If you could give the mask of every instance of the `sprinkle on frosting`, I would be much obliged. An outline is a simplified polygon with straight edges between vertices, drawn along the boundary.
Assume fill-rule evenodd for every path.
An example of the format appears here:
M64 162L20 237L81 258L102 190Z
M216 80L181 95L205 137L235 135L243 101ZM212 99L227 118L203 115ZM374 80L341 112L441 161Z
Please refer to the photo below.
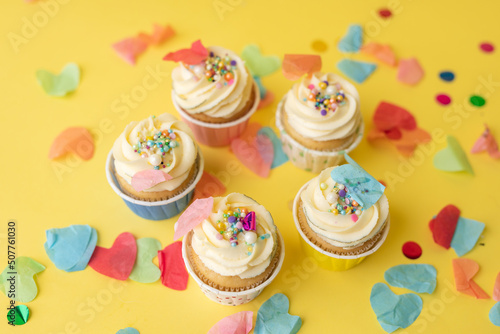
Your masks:
M256 215L254 211L247 212L249 211L244 208L237 208L233 211L229 210L225 210L220 220L217 220L216 228L220 234L216 238L220 240L224 239L230 242L232 247L238 246L238 234L242 232L247 248L247 253L250 257L258 237L256 230ZM269 238L269 234L265 234L259 237L263 239Z
M327 193L325 197L331 207L328 211L333 213L336 215L340 214L343 215L351 215L351 219L353 222L357 222L364 209L358 202L351 198L348 187L342 184L336 183L331 191ZM319 186L321 190L326 190L328 187L326 183L322 182Z
M311 83L306 87L310 90L307 98L304 98L304 102L308 100L309 101L314 102L314 106L316 110L319 110L322 116L326 116L328 112L335 112L339 105L345 105L345 94L340 84L338 83L333 84L325 80L318 83L318 87Z
M234 83L234 72L237 67L237 62L233 59L226 53L224 57L217 55L213 52L210 52L208 58L201 63L197 65L191 65L187 66L188 70L195 75L192 77L196 80L200 80L203 75L210 82L217 82L216 87L220 89L224 86L231 85ZM221 78L225 79L221 82L218 82Z

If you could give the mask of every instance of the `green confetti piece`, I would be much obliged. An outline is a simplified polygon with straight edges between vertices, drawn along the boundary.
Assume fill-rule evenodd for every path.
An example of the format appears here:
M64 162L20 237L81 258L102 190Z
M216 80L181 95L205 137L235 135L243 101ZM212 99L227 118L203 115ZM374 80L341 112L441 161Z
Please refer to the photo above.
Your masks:
M21 257L16 258L14 263L7 266L0 276L0 291L13 300L24 303L30 302L37 296L37 286L33 276L45 270L44 266L36 261L28 257L21 256Z
M132 280L143 283L152 283L156 281L160 278L161 274L160 269L151 261L158 255L158 251L162 249L161 244L157 239L151 238L142 238L137 240L137 255L135 265L129 277Z
M40 85L48 95L60 97L64 96L68 93L74 91L78 87L80 79L80 70L77 64L73 63L68 63L63 69L59 75L55 75L52 73L45 70L38 70L36 73L37 80Z
M16 325L23 325L28 321L29 317L29 309L27 306L23 305L19 305L7 311L7 318L8 322L13 324Z
M476 95L474 95L470 97L470 103L475 106L480 107L484 106L486 102L484 98L480 96Z
M245 64L253 76L263 77L273 73L278 70L281 66L281 59L277 56L263 56L260 51L259 47L256 45L247 45L244 49L241 54L241 58L245 61Z
M447 137L448 146L435 154L433 161L434 166L438 169L444 171L453 172L466 171L471 174L474 174L472 167L469 162L465 153L457 140L452 135Z

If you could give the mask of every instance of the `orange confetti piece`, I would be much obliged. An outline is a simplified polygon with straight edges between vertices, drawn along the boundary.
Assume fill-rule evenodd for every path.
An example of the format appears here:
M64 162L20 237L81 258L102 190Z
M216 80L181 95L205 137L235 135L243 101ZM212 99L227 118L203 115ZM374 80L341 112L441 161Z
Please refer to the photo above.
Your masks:
M393 143L397 150L402 154L406 156L412 156L415 150L419 144L423 144L429 142L431 138L430 134L426 131L420 128L415 128L417 129L411 131L407 131L401 130L401 139L390 140L391 143ZM370 141L387 138L386 133L377 129L378 128L372 128L368 134L366 138Z
M260 101L257 107L257 110L259 110L268 106L274 101L275 97L273 93L269 91L267 91L265 97L262 99Z
M216 177L209 173L204 171L200 180L196 186L194 194L193 200L200 198L214 197L221 196L226 192L226 188L222 182Z
M499 272L496 278L496 281L494 286L493 295L493 299L498 302L500 301L500 272Z
M302 75L307 74L309 75L313 73L321 70L322 65L322 61L320 56L316 55L301 55L285 54L282 66L282 71L284 76L289 80L295 80L299 79Z
M112 45L113 48L121 58L131 65L135 65L137 57L141 54L147 49L147 45L141 38L137 37L133 37L131 38L127 38Z
M379 44L374 42L369 42L362 46L360 50L361 52L366 54L372 56L377 59L381 62L386 64L390 66L396 66L396 57L390 46L388 45Z
M94 142L91 134L86 128L80 127L70 127L59 134L52 143L49 153L49 158L54 159L58 158L69 152L74 153L84 160L88 160L91 159L94 153Z
M155 23L153 26L153 34L149 35L145 33L140 33L138 37L142 40L149 45L154 45L158 46L167 40L173 37L176 33L173 28L169 25L165 26L160 25Z
M488 299L490 298L486 292L479 287L473 280L473 278L479 270L479 265L474 261L470 259L459 258L452 261L456 287L457 291L458 291L476 298L479 299Z

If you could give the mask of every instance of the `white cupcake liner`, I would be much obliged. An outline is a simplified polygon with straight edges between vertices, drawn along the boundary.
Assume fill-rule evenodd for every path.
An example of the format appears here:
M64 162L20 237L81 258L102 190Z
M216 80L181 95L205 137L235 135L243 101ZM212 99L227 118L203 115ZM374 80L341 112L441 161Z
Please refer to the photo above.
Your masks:
M108 182L113 190L120 196L128 207L137 215L143 218L151 220L163 220L171 218L182 212L190 203L193 197L195 188L202 176L204 168L204 160L202 155L198 152L198 159L199 161L198 170L195 178L188 187L178 194L166 200L150 202L135 199L129 196L122 191L116 178L114 171L114 158L111 150L107 157L106 168L106 175Z
M179 113L182 119L192 130L197 141L202 144L214 147L226 146L230 144L232 140L239 137L243 132L246 129L249 119L256 111L260 101L260 93L257 84L253 82L255 93L255 100L250 110L242 117L234 121L226 123L209 123L203 122L194 118L180 107L175 100L175 93L172 89L172 101L176 109Z
M201 291L211 300L223 305L236 306L244 304L249 302L256 298L277 276L283 264L285 255L285 247L283 239L277 228L277 234L279 237L280 246L281 248L278 262L271 275L269 278L259 285L251 289L238 292L223 291L212 287L203 282L194 272L187 255L187 238L184 238L182 244L182 255L187 271L200 287Z
M278 105L276 116L276 125L280 132L283 150L293 164L297 167L313 173L320 173L323 169L341 164L345 161L344 154L348 153L358 146L362 139L364 130L364 122L361 118L361 122L357 130L357 137L351 145L344 149L333 151L322 151L310 149L299 143L289 135L286 132L281 119L281 111L284 100L283 98Z

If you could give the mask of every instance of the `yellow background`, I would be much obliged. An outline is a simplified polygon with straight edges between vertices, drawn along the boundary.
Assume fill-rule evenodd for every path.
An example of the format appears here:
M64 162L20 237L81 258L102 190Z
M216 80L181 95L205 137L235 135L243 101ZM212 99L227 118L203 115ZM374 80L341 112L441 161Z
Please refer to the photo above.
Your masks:
M461 209L463 216L487 223L480 243L466 257L476 260L482 268L474 280L490 295L499 269L500 233L497 210L500 205L498 163L484 154L468 155L476 174L438 172L432 165L433 154L445 146L442 134L453 134L468 152L487 122L500 140L499 85L485 87L480 78L500 82L499 50L487 55L478 49L479 42L490 41L500 47L499 3L492 1L439 1L421 0L333 1L223 0L189 1L158 0L128 1L94 1L68 0L51 9L52 17L43 14L42 4L57 2L46 0L31 4L18 0L2 3L0 26L0 83L1 119L0 228L0 268L6 264L5 239L8 218L18 222L18 255L30 256L48 268L36 278L40 294L28 304L32 312L28 324L13 329L4 321L8 299L0 295L1 333L112 333L131 325L142 333L204 333L221 318L244 309L256 312L262 303L278 290L290 297L291 313L303 317L302 333L384 333L368 303L372 285L382 281L386 269L401 263L430 263L438 269L438 287L432 295L421 294L425 308L415 324L399 333L434 333L499 332L487 319L493 300L477 300L455 292L451 262L456 253L434 244L426 224L446 204L453 203ZM109 247L117 235L128 230L137 237L157 237L164 247L172 242L174 219L158 222L142 220L134 215L108 185L104 171L105 159L115 139L128 122L164 112L176 113L171 102L169 73L175 64L161 61L165 53L187 46L200 37L205 45L221 45L240 53L246 44L257 43L265 54L312 53L311 42L321 38L329 47L322 55L324 71L337 71L335 65L343 57L335 45L351 23L362 24L368 40L391 44L399 58L417 57L427 74L415 88L397 82L395 69L381 65L365 83L358 85L367 130L373 126L371 116L382 99L408 108L416 117L420 126L436 135L420 162L401 158L390 145L363 142L351 155L375 177L388 181L388 172L403 178L390 184L387 193L391 206L391 231L382 249L348 272L329 272L315 267L303 254L288 205L299 188L313 176L288 164L273 170L269 179L261 179L242 167L235 172L226 166L236 160L227 148L203 148L207 170L221 177L229 191L244 192L269 208L287 243L284 266L275 281L254 302L238 307L220 306L205 297L191 278L187 291L179 292L163 287L160 282L145 284L128 281L123 284L89 269L69 274L54 267L43 249L46 229L86 223L98 229L98 245ZM95 157L86 163L70 156L57 162L65 167L62 174L47 157L52 140L68 126L84 126L92 130L96 138ZM149 48L132 67L119 58L111 48L111 44L142 31L151 32L153 23L172 24L178 35L161 46ZM82 68L82 81L76 92L65 98L48 97L36 83L35 72L41 68L56 72L72 60ZM164 74L159 84L125 113L115 112L121 98L140 88L149 70L158 67ZM279 98L293 85L278 72L263 79L264 85ZM417 241L423 248L423 255L417 262L406 259L399 249L408 240ZM9 41L15 34L22 36L26 20L41 25L17 48ZM438 92L449 93L455 105L464 107L461 116L451 107L440 107L433 99ZM276 102L257 113L251 120L272 126ZM477 90L488 102L481 109L471 108L466 99ZM377 9L391 6L395 16L386 22L376 16ZM437 77L440 70L454 70L457 80L447 84ZM369 59L357 54L346 56L359 60ZM96 312L87 304L97 300ZM218 12L215 7L225 5L226 11ZM391 287L398 294L410 291Z

